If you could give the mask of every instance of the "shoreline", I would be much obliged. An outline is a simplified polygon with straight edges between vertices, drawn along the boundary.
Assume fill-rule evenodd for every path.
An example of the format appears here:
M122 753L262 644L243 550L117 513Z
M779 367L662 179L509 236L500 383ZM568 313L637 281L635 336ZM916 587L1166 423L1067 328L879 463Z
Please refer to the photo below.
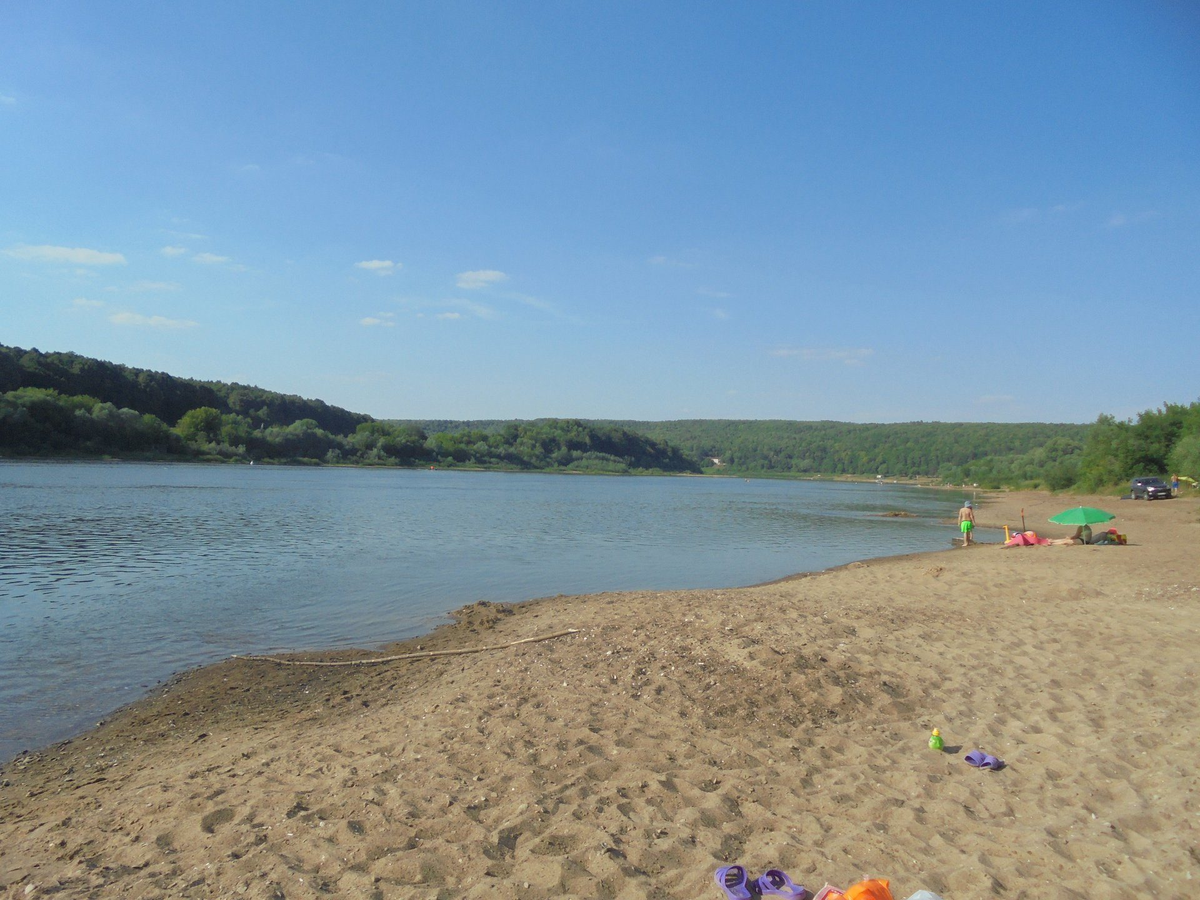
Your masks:
M1039 896L1053 886L1065 897L1188 896L1183 881L1194 866L1185 849L1194 832L1190 770L1173 762L1200 738L1200 714L1189 706L1196 681L1192 635L1200 626L1192 548L1200 531L1194 499L1116 507L1129 547L971 548L878 558L739 589L608 593L464 608L458 621L392 647L431 650L498 644L578 626L580 634L486 653L348 669L294 670L236 659L184 673L91 731L0 767L0 897L59 895L320 897L330 893L386 897L718 896L710 877L717 864L741 862L756 871L780 865L812 889L869 874L890 878L898 898L925 887L948 897ZM1002 524L1024 505L1031 523L1080 499L1013 493L987 503L982 525ZM1008 769L983 774L960 763L968 743L1005 758ZM935 724L958 754L933 754L923 744Z
M127 464L222 466L249 466L254 464L272 468L422 471L519 474L592 475L608 477L670 477L799 481L813 481L855 484L878 484L936 490L971 491L981 494L999 494L1024 490L1003 488L989 489L907 479L880 480L864 475L770 473L766 472L721 474L716 472L674 472L641 470L625 472L581 471L562 469L480 468L460 466L394 465L352 463L328 463L316 460L309 462L260 460L254 461L229 459L137 458L38 456L9 457L0 455L0 463L92 464Z
M454 632L460 615L470 616L479 603L456 609L447 610L433 618L441 620L427 630L410 637L384 639L361 644L282 649L267 654L282 658L307 657L320 660L339 659L346 654L377 654L406 652L432 640L446 630ZM900 559L911 559L955 549L953 536L949 546L930 550L863 557L822 569L801 570L770 579L726 586L655 590L650 589L602 590L596 593L610 594L633 593L685 593L691 591L708 591L741 590L787 583L859 566ZM151 700L157 694L181 683L190 676L235 660L255 657L252 653L236 653L213 661L188 666L164 674L153 687L146 688L139 696L96 714L98 728ZM82 738L94 729L85 727L78 731L20 751L9 757L0 757L0 772L22 759L49 753ZM587 595L570 595L561 593L510 601L480 601L485 606L493 606L518 611L532 604ZM150 461L156 463L181 463L187 465L207 465L196 461ZM91 460L96 463L147 462L130 460ZM946 516L942 521L949 527L955 520ZM73 463L81 460L64 459L49 461ZM979 527L985 529L999 528L982 522ZM527 473L532 474L591 474L587 473ZM879 518L890 518L890 513L878 513ZM346 466L343 468L376 468L369 466ZM844 483L872 483L840 479ZM986 496L977 503L986 504Z
M448 619L419 634L406 638L381 640L366 646L337 646L280 650L270 655L282 658L305 657L322 660L339 659L345 654L378 654L407 652L441 636L443 631L455 632L461 614L469 616L479 603L442 613L439 618ZM699 588L660 592L742 590L788 583L850 568L893 560L914 559L955 549L953 536L948 547L925 551L867 557L823 569L803 570L771 579L721 588ZM182 683L190 676L254 654L233 654L224 658L170 672L160 682L137 697L100 714L96 728L102 726L126 712L132 712L158 694ZM10 758L0 758L0 773L23 758L35 757L69 745L87 735L93 728L86 728L78 732L36 747L23 749ZM481 601L483 605L518 611L527 606L549 600L566 599L579 595L556 594L509 602ZM208 465L202 461L82 460L65 458L46 462L73 462L88 461L99 463L144 462L193 465ZM637 591L602 591L598 593L646 593L645 589ZM989 494L976 501L981 507L986 506ZM843 478L837 480L849 483L874 483ZM997 529L1001 526L981 523L978 527ZM342 468L378 468L370 466L343 466ZM589 474L585 473L539 473L544 474ZM946 517L946 525L953 524L953 519Z

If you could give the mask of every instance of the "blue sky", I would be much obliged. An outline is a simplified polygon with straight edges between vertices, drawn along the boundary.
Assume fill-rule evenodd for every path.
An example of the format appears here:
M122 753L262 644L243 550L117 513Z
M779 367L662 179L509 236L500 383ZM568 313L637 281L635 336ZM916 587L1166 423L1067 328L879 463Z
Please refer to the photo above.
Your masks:
M1200 7L1191 3L462 3L290 4L34 3L0 12L0 343L79 353L180 375L252 383L391 418L781 418L850 420L1082 421L1200 398Z

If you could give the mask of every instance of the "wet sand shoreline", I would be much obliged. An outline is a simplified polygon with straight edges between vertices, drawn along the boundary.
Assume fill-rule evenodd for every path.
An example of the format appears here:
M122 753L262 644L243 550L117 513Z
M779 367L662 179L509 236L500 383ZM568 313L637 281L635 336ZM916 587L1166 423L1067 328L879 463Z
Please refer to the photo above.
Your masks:
M88 733L0 768L0 896L367 897L719 897L710 872L724 862L783 867L812 888L869 874L891 878L899 898L923 886L952 897L1188 896L1186 878L1195 872L1196 779L1186 753L1200 734L1200 717L1187 703L1197 678L1193 647L1200 618L1193 551L1200 530L1194 499L1148 504L1092 498L1116 512L1130 547L971 548L874 560L734 590L612 593L466 608L457 623L387 649L390 653L500 644L575 627L580 633L494 651L365 667L302 670L237 659L184 674ZM981 525L1018 524L1013 512L1024 505L1030 524L1079 500L1036 494L996 495L982 510ZM979 746L1008 760L1008 770L985 774L924 746L935 724L951 746Z

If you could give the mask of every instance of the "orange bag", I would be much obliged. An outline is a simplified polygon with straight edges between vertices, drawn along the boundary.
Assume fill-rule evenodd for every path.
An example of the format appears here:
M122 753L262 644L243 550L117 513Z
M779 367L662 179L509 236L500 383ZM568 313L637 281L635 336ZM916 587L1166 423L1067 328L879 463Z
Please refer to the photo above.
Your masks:
M853 885L844 892L845 900L894 900L887 880L877 879L871 879Z

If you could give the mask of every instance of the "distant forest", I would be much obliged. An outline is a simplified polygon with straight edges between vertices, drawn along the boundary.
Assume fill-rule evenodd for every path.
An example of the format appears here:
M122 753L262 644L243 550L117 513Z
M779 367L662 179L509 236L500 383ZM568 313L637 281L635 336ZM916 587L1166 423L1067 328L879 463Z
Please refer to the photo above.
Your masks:
M1200 479L1200 401L1186 405L1169 403L1124 422L1103 414L1092 424L914 422L889 424L862 424L822 421L738 420L608 421L604 423L644 434L679 448L710 474L804 477L822 475L880 476L930 479L950 484L977 484L985 488L1019 487L1100 491L1127 488L1131 477L1176 473ZM509 424L501 420L407 420L399 424L447 432L493 433Z
M114 364L71 353L48 353L0 345L0 455L103 457L486 468L491 469L616 473L710 473L799 477L825 475L917 477L989 487L1016 486L1101 490L1113 488L1138 475L1178 473L1200 478L1200 403L1165 405L1124 422L1103 414L1093 424L916 423L870 424L768 420L587 421L575 419L541 419L530 421L378 420L315 400L245 385L195 380Z
M645 435L617 427L566 420L514 423L485 435L464 430L433 435L419 428L383 422L314 400L244 385L200 381L118 365L70 353L45 353L0 345L0 454L11 456L80 456L155 459L164 458L305 463L458 467L610 473L655 472L700 472L700 467L677 449Z

